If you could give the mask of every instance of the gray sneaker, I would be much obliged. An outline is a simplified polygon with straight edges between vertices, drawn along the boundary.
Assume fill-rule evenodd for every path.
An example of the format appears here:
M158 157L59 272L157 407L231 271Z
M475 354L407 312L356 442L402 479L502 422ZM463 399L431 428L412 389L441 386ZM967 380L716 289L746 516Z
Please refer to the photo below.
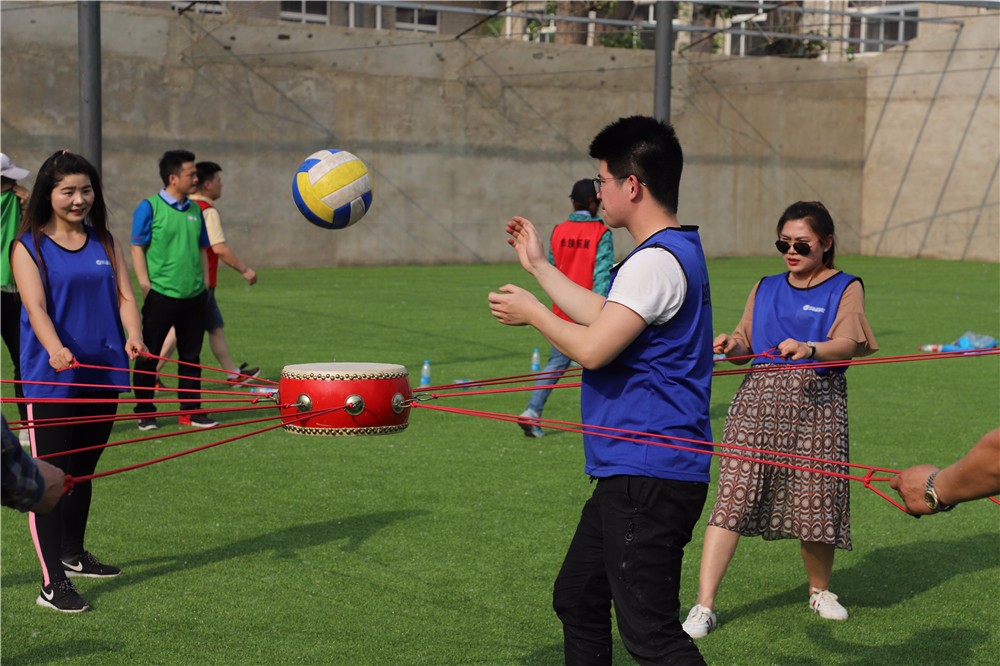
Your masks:
M536 421L533 423L524 419L530 419L537 420L541 416L532 409L529 408L520 414L517 423L527 437L540 438L544 436L542 428L538 425Z

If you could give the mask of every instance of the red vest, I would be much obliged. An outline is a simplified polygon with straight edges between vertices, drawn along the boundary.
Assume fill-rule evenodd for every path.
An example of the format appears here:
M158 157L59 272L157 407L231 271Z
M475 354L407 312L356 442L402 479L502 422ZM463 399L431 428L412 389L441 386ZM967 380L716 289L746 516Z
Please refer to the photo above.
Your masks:
M217 282L217 275L219 259L218 255L213 251L211 246L206 248L208 261L208 287L215 289ZM205 201L198 199L193 199L203 211L214 207L211 202Z
M602 221L572 221L568 220L554 227L551 238L551 249L556 267L574 282L588 289L593 289L593 276L598 246L603 235L608 229ZM571 320L557 306L553 305L553 312L565 320Z

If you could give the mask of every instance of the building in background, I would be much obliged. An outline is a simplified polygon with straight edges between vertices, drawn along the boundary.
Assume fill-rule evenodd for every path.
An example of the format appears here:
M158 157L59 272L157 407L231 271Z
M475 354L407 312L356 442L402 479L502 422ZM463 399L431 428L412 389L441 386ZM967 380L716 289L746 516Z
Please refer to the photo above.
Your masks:
M640 0L632 2L566 1L400 2L381 0L359 2L308 0L254 1L203 0L190 2L137 1L126 3L181 13L189 12L275 19L281 21L365 29L415 32L453 37L460 35L600 47L653 49L656 0ZM675 49L735 56L776 56L817 58L840 61L882 52L969 16L1000 10L1000 2L981 1L925 2L900 2L888 0L828 0L805 2L782 2L760 0L737 2L674 2Z

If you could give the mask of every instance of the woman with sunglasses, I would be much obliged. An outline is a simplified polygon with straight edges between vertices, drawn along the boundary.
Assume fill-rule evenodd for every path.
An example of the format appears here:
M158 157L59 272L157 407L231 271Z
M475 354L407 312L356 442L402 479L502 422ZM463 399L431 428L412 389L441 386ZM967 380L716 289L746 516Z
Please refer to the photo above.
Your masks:
M815 363L850 359L877 351L877 344L865 316L862 279L835 269L834 223L821 202L797 202L788 208L778 221L776 247L783 256L788 272L762 278L750 293L741 321L732 335L721 334L714 340L715 350L735 359L770 351L773 356L754 358L755 372L748 373L729 407L722 443L844 462L848 461L848 436L846 367L816 368ZM716 627L715 597L741 536L760 536L767 540L798 538L810 588L809 607L826 620L847 620L848 612L828 589L836 548L851 550L849 481L823 474L796 471L762 463L723 458L720 465L717 500L710 514L701 561L697 602L683 626L691 637L700 638ZM798 464L845 473L841 466L804 462ZM745 450L729 449L735 455L773 460ZM796 459L777 458L795 465ZM799 370L788 365L806 365Z

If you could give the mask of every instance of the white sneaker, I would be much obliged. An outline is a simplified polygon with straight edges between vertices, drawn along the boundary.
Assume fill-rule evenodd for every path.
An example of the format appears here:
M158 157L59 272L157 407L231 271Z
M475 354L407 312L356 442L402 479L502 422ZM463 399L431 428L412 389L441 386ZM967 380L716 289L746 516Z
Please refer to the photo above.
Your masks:
M30 436L30 429L21 429L18 433L19 442L23 448L30 450L31 445Z
M849 615L847 610L837 600L839 597L828 590L817 590L813 588L809 603L810 608L824 619L840 621L847 620Z
M693 639L704 637L717 626L717 618L715 613L709 608L696 604L690 611L685 622L682 625L683 630Z

